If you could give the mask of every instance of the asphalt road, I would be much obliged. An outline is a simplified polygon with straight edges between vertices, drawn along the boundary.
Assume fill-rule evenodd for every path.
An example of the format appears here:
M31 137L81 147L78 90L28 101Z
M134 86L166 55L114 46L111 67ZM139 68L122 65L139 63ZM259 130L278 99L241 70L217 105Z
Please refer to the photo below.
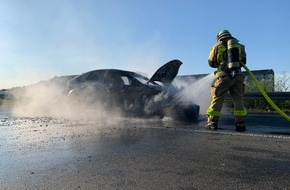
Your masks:
M33 118L18 118L2 117L0 124L0 155L1 159L0 166L0 189L14 190L19 189L99 189L103 190L132 189L180 190L199 189L290 189L290 123L281 117L274 115L250 115L247 120L248 130L244 133L238 133L234 131L231 117L224 116L221 120L221 129L217 131L208 131L202 127L206 121L203 117L196 123L183 123L166 120L153 119L149 120L133 119L105 119L96 121L92 120L70 120L58 118L43 117Z

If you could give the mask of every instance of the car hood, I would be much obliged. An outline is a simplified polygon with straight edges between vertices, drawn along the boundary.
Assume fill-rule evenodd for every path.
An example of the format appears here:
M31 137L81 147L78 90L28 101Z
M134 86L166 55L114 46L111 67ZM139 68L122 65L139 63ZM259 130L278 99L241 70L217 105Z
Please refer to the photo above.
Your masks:
M171 60L158 69L150 79L147 83L152 82L158 81L164 84L164 85L168 85L171 84L174 79L177 75L180 67L182 63L181 61L177 60Z

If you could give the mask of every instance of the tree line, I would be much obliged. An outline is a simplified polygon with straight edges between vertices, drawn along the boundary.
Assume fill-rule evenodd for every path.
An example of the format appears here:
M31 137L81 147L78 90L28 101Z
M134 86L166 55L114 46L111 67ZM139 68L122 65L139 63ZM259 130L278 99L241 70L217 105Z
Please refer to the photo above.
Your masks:
M260 79L259 82L266 92L290 92L290 75L285 71L284 71L279 75L277 76L271 75L266 78ZM257 100L259 99L248 99L250 100L245 100L245 105L248 110L251 111L256 112L254 111L261 112L259 111L265 112L269 112L274 111L274 110L265 99ZM282 110L287 113L289 113L290 111L290 100L273 100L274 103ZM258 92L258 88L257 87L249 77L245 79L245 92Z

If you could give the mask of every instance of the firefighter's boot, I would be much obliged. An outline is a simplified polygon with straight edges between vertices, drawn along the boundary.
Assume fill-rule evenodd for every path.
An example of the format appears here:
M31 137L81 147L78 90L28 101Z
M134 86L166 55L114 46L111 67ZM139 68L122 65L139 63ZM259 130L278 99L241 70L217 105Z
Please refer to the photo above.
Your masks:
M205 126L207 129L211 129L216 130L218 129L218 121L219 120L213 119L210 117L209 117Z
M236 130L236 131L240 132L244 132L246 129L246 125L245 127L244 121L239 121L241 122L235 122Z

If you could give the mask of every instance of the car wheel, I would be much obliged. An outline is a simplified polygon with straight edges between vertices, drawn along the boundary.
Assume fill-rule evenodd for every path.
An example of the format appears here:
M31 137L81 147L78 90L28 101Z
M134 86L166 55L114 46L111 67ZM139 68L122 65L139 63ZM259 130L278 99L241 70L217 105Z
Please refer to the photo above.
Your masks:
M74 105L78 103L79 101L80 94L79 94L78 90L74 89L70 90L67 96L66 100L69 105Z
M176 120L188 122L196 121L197 120L199 116L200 106L198 105L192 104L194 105L172 105L164 107L163 111L165 116L170 117Z

